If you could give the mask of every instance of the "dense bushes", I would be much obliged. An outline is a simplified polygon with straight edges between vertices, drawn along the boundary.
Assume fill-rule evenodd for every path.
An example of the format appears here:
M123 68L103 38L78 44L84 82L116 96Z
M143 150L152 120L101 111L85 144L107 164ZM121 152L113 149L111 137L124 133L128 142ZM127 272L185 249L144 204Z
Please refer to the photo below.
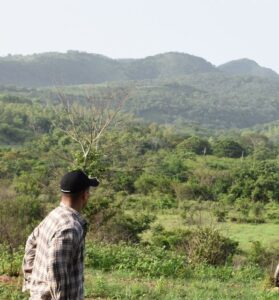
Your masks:
M3 244L0 243L0 275L5 274L11 276L17 276L20 274L22 265L22 260L24 251L23 247L18 248L16 251L11 252L11 249L7 246Z
M153 234L151 242L155 245L170 249L176 250L185 254L187 258L187 262L192 265L206 264L215 265L222 265L229 261L236 252L237 250L238 243L221 235L219 231L210 227L199 227L195 229L189 230L166 231L162 228L156 226L153 230Z
M233 195L235 199L243 197L244 198L248 198L255 201L267 202L271 200L279 200L279 168L277 164L273 162L265 161L260 162L256 162L252 164L248 162L233 170L233 174L234 181L228 192L229 194Z
M96 233L96 237L100 240L112 243L117 243L122 241L130 243L137 243L140 241L139 234L150 227L150 223L154 220L154 216L145 214L141 214L129 215L119 211L105 223L99 229Z
M142 213L130 214L122 209L122 200L116 200L113 195L107 194L105 197L99 189L89 202L84 212L85 212L86 217L90 224L90 233L94 240L105 241L111 243L117 243L121 241L133 243L139 243L139 234L150 227L150 223L156 218L152 215L147 213L146 214Z
M177 150L182 153L192 152L199 155L211 154L212 152L211 146L209 142L205 139L195 136L191 136L193 137L190 137L185 140L177 145Z
M147 277L158 277L162 276L177 277L186 276L187 272L185 256L156 247L144 246L133 246L121 245L93 244L87 245L87 252L86 265L95 269L100 269L108 271L115 270L125 270L141 274Z
M238 158L245 155L245 152L241 145L235 141L234 140L224 139L225 140L220 140L215 143L213 147L213 154L219 157L223 157Z
M9 246L11 253L16 248L24 244L28 235L32 230L39 220L41 220L43 216L43 211L42 207L40 203L37 199L27 197L23 195L21 196L16 195L14 192L7 189L5 190L3 186L0 196L0 244L5 244Z

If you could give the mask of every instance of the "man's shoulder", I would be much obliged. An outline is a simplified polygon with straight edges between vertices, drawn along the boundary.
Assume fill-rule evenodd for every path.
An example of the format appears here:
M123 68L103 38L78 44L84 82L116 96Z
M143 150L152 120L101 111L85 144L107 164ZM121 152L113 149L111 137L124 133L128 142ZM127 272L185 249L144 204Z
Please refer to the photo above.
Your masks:
M72 230L79 232L82 232L83 228L76 216L70 211L64 208L65 207L58 206L49 213L42 222L41 224L43 228L47 229L47 231L55 232L59 231Z
M77 226L79 223L79 221L76 215L70 210L62 206L58 206L49 213L45 220L52 222L58 223L61 225Z

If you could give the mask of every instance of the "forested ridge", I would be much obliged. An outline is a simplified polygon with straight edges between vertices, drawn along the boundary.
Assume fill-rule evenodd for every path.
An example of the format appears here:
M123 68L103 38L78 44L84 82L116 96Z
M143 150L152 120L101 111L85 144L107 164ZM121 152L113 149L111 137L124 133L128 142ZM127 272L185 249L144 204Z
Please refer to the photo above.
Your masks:
M279 80L266 78L246 76L230 76L218 73L204 73L202 74L190 75L181 77L177 79L152 80L121 82L109 83L94 85L82 85L52 88L17 88L10 86L2 86L2 95L11 95L20 96L43 103L57 103L58 99L57 92L59 90L66 94L71 100L78 103L84 102L88 91L97 92L101 91L108 94L113 90L130 89L130 94L129 98L122 109L139 117L148 122L156 122L162 124L172 124L178 127L191 124L212 129L246 128L255 126L258 124L264 124L274 122L279 119Z
M0 84L28 87L50 86L57 85L92 84L114 81L141 80L175 78L191 74L212 73L218 73L231 75L257 76L267 78L279 78L278 74L272 70L264 67L259 66L256 62L248 59L242 59L229 62L218 67L215 66L203 58L184 53L174 52L163 53L138 59L113 59L102 55L76 51L69 51L65 53L52 52L28 55L9 55L4 57L0 57Z
M194 124L198 126L216 129L245 128L276 121L279 117L279 76L272 70L259 66L256 62L246 59L236 60L216 67L202 58L187 54L173 52L161 54L140 59L112 59L101 55L85 53L76 51L69 51L65 53L47 53L24 56L9 56L0 58L0 85L3 93L7 92L19 95L25 95L29 98L45 101L57 101L57 87L65 93L74 101L79 102L83 100L87 90L107 90L107 94L112 90L129 88L131 92L128 100L122 110L132 113L146 121L179 126Z

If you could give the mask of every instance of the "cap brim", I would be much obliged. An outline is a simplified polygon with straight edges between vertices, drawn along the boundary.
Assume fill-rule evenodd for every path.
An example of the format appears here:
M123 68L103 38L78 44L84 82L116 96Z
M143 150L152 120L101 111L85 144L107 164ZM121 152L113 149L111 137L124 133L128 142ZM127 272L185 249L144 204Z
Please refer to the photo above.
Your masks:
M97 187L99 185L99 181L95 176L94 178L90 178L89 180L90 182L90 186L93 187Z

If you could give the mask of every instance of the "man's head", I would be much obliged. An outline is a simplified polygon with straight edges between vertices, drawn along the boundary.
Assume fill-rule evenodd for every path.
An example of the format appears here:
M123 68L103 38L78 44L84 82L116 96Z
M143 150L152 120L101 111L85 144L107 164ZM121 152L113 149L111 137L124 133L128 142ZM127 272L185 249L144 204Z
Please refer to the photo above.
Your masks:
M75 170L65 174L62 178L60 184L62 195L62 202L70 202L71 205L75 206L79 210L85 206L89 198L89 193L90 187L96 187L99 185L99 181L95 178L89 178L83 171L79 170Z

